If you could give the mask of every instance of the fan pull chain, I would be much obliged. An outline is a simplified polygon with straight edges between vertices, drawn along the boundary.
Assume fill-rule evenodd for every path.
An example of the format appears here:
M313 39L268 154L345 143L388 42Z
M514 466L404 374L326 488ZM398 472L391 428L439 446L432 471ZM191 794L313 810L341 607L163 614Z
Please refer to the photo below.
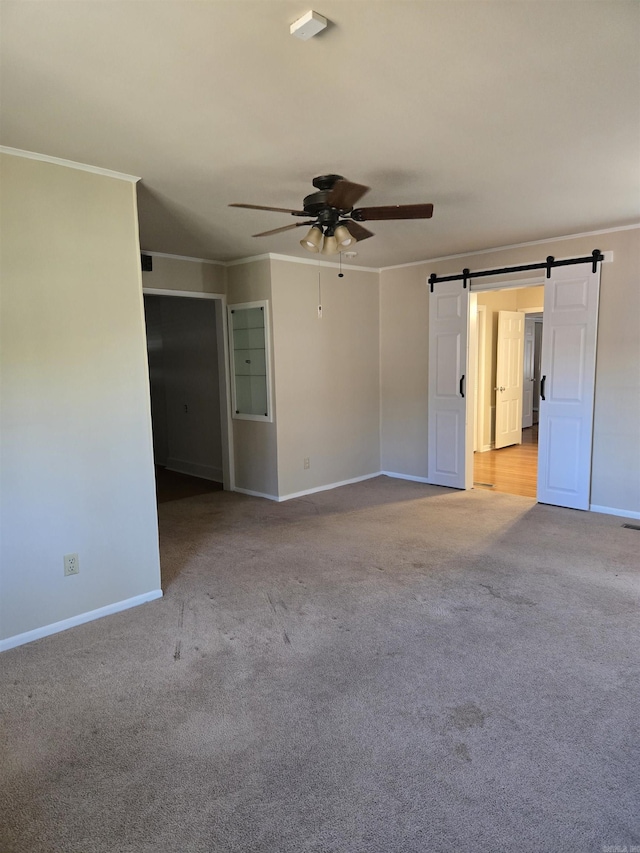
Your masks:
M340 252L339 255L339 270L338 277L340 278L344 277L342 270L342 252Z
M320 262L318 262L318 319L322 319L322 308L321 287L321 277Z

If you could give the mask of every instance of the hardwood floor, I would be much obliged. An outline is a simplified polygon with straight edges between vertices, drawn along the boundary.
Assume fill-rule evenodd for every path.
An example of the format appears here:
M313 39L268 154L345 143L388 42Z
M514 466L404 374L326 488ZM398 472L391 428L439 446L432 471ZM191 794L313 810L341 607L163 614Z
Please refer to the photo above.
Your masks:
M538 424L523 430L523 443L500 449L474 454L474 487L535 498L537 493L538 429Z

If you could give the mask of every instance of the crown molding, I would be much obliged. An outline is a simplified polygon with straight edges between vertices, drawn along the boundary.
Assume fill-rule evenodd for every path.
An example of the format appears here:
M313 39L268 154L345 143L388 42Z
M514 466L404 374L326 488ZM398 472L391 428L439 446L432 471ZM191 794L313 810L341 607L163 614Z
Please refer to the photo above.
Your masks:
M262 253L262 254L234 260L225 262L225 267L231 267L264 260L270 260L270 254L266 253Z
M432 258L428 258L424 260L389 266L380 268L380 272L407 267L417 266L450 260L514 249L586 237L596 236L630 230L640 229L640 222L628 225L615 227L588 232L584 232L556 237L508 245Z
M0 146L0 153L49 163L75 169L130 182L135 183L139 182L142 178L103 168L42 154L4 146Z
M292 263L311 265L316 267L320 266L340 269L340 263L310 258L303 258L275 253L264 253L259 255L230 261L225 264L228 267L240 265L262 260L277 260ZM379 273L380 269L376 268L354 265L349 262L342 262L342 270L352 270Z
M195 291L186 291L171 289L163 289L143 286L142 291L144 295L153 296L182 297L204 299L216 299L226 303L227 296L226 294Z
M412 262L384 267L370 267L355 265L343 260L342 269L379 273L384 271L408 267L426 265L442 261L468 257L530 246L564 241L572 239L601 235L640 228L640 223L618 227L551 238L451 255L443 256ZM225 262L151 251L141 250L144 254L181 260L220 265L226 268L266 260L278 260L286 262L333 268L339 268L340 263L312 258L304 258L275 253L263 253L256 255ZM609 262L612 258L612 253L605 252L605 261Z
M353 270L379 273L380 269L376 267L370 267L355 265L348 261L343 261L340 266L340 263L311 258L299 257L285 255L273 253L269 253L268 256L271 260L279 260L287 262L318 266L329 267L339 269L341 266L343 270Z
M222 261L200 258L160 252L152 251L141 249L141 254L157 257L193 262L202 263L226 267L226 263Z

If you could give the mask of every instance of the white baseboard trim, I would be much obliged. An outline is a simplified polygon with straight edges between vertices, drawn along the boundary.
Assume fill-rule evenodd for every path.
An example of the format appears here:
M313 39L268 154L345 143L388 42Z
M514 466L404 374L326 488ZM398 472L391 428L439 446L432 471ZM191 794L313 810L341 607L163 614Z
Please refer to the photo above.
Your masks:
M386 471L381 471L380 474L392 478L399 479L426 484L430 484L430 480L428 478L398 473Z
M165 469L175 472L190 475L220 483L224 482L223 481L222 469L211 465L195 463L185 460L174 458L168 458L165 464Z
M640 512L633 511L622 509L591 504L590 503L589 509L591 512L595 512L627 518L640 519Z
M278 497L277 500L281 502L336 488L343 486L360 482L380 476L381 472L377 472L357 477L316 487L298 492Z
M264 493L235 486L230 490L249 496L262 498L278 502L279 498L277 496Z
M54 623L24 633L0 640L0 652L61 632L73 627L155 600L162 597L163 593L160 588L146 593L121 601Z

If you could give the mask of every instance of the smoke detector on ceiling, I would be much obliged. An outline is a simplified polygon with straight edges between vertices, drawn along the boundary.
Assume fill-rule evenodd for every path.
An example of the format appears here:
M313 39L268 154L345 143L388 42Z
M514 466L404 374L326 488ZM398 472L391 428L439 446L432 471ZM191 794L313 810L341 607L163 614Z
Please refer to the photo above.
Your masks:
M290 34L302 40L307 40L316 35L327 27L328 20L315 11L311 10L290 25Z

